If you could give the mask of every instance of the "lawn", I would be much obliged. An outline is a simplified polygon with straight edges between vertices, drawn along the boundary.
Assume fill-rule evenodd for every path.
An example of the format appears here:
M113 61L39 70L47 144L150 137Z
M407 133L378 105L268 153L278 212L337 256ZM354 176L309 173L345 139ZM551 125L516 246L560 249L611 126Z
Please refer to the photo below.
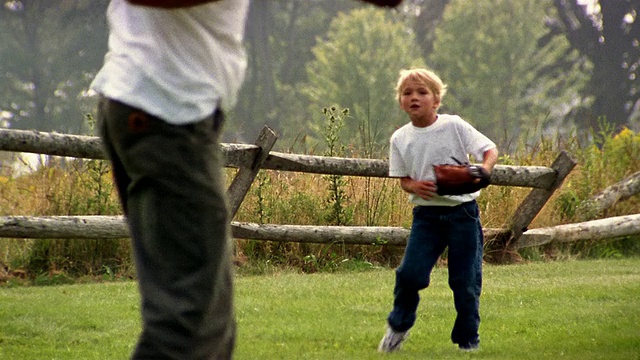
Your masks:
M481 349L474 353L461 353L449 340L449 334L455 315L451 293L447 286L447 268L437 268L433 274L431 287L423 291L417 322L406 345L401 352L389 355L376 353L377 344L384 332L386 316L391 307L394 272L388 269L308 275L288 273L260 276L238 276L236 284L236 310L239 329L235 359L557 359L623 359L640 360L640 258L580 261L564 261L503 266L487 265L484 269L484 287L481 302ZM127 359L134 345L140 328L137 287L134 282L32 287L0 287L0 359Z

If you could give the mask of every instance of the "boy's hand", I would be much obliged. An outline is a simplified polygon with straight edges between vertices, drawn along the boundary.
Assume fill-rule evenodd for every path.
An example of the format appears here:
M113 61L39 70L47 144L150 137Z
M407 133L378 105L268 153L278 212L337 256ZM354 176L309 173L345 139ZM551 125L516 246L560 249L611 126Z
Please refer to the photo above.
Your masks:
M415 180L408 177L405 177L400 179L403 190L416 195L423 199L428 200L435 196L436 194L437 187L435 183L431 181L425 181Z

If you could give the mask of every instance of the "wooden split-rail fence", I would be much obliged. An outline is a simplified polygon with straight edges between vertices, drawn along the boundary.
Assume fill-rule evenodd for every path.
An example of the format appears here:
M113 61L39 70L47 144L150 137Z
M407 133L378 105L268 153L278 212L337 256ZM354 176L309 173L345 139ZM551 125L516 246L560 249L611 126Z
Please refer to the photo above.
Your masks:
M532 188L506 224L505 228L485 229L486 244L494 249L506 251L558 242L605 239L631 235L640 235L640 214L615 217L546 228L527 229L531 223L576 164L569 154L563 150L550 166L518 166L496 165L491 176L492 186L511 186ZM388 164L385 160L315 156L283 153L270 151L278 138L271 129L265 127L254 144L221 144L226 167L237 168L237 172L228 189L231 211L235 215L258 172L262 169L336 175L374 177L388 177ZM233 238L284 242L321 243L405 245L409 234L409 229L397 227L293 225L260 224L231 221ZM123 216L0 216L0 238L95 239L115 239L129 237ZM89 159L106 159L100 140L96 137L18 130L0 129L0 150Z

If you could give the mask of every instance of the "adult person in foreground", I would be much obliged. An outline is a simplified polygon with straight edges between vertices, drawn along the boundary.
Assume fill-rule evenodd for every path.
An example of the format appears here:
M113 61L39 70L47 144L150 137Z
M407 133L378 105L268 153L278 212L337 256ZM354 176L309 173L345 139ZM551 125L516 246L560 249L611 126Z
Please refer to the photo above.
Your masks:
M114 179L130 231L141 298L142 332L132 355L132 359L227 359L232 357L235 339L233 300L231 240L222 159L218 142L226 112L234 105L246 69L246 55L242 44L249 0L111 0L107 12L109 27L109 47L104 64L90 87L100 95L98 110L98 129L111 163ZM371 1L378 6L395 6L401 1Z
M478 349L480 340L478 331L480 322L479 308L482 280L483 235L479 211L476 201L480 191L443 191L445 186L438 187L434 166L453 162L452 158L469 163L469 154L482 161L482 166L468 166L487 179L498 159L498 152L493 142L457 115L437 114L447 87L436 74L426 69L411 69L401 71L396 90L400 108L408 114L410 122L394 132L390 140L389 175L400 179L400 187L409 194L410 201L414 204L412 226L402 262L396 271L393 308L387 319L387 330L379 345L379 352L394 352L401 348L415 322L418 304L420 300L419 291L429 286L431 272L441 254L448 248L449 284L453 292L454 302L457 315L450 338L463 351L473 351ZM488 186L488 182L483 182L481 186Z
M111 0L107 12L109 27L109 49L103 66L92 83L92 89L101 95L98 107L99 131L112 164L114 178L131 235L141 298L142 332L131 358L138 359L225 359L231 357L235 339L235 322L233 313L232 258L222 159L218 143L225 112L232 107L245 72L246 58L242 42L249 0L224 0L198 5L192 1L184 3L190 6L167 9L135 4L124 0Z

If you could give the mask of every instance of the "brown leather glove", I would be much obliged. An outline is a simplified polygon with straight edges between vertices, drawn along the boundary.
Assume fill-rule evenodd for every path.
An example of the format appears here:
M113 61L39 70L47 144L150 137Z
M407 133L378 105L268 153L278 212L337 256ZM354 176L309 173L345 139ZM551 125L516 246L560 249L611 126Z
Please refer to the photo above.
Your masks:
M465 163L461 163L454 159L458 164L454 165L450 164L433 165L436 177L437 195L458 195L472 193L486 187L490 184L490 176L486 170L481 166Z

